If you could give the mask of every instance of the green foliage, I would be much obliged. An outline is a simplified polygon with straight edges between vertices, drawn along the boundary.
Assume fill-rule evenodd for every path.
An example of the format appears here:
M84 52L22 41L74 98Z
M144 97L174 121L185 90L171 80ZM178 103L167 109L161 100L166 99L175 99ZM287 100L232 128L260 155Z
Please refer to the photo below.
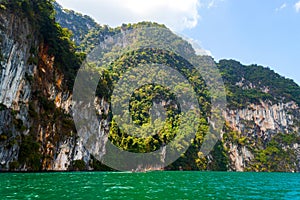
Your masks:
M71 170L79 171L83 171L86 170L86 163L82 160L74 160L73 162L72 160Z
M141 132L135 134L142 135L149 135L145 133L148 132L154 137L138 138L134 138L118 128L117 124L112 121L110 131L110 135L109 137L112 142L123 149L136 152L150 152L159 149L161 145L166 144L174 138L180 119L180 111L175 99L175 96L162 86L149 84L137 89L133 94L131 98L129 107L133 122L141 127ZM103 73L102 78L97 88L103 88L97 90L97 95L103 97L109 98L111 94L113 83L116 83L121 75L123 73L127 70L129 65L133 70L137 69L138 64L143 63L149 63L153 62L159 64L164 64L175 68L184 74L195 88L196 92L203 97L203 101L200 107L205 114L204 109L211 109L205 104L208 102L208 98L205 85L203 85L203 81L200 77L190 65L190 64L178 56L169 52L165 52L160 50L148 49L141 49L141 50L130 52L123 55L111 65L110 70ZM167 119L166 123L157 121L157 127L164 127L161 129L156 130L155 127L149 127L149 109L153 106L153 102L160 104L163 100L170 103L164 107L167 114ZM184 90L187 86L178 84L178 80L173 80L179 91ZM116 103L124 102L121 98ZM198 79L194 78L198 75Z
M33 56L31 55L28 59L27 63L30 65L37 65L38 63L38 57Z
M296 167L297 159L293 145L300 142L300 137L297 133L289 134L284 134L280 133L276 134L272 137L270 141L266 140L265 141L260 138L255 138L244 135L238 132L231 129L227 123L224 129L224 134L223 139L225 143L229 145L231 143L235 144L239 147L245 146L254 154L254 158L246 169L246 171L295 171ZM227 145L226 148L230 148Z
M42 156L40 152L40 143L36 142L36 139L31 135L26 135L28 136L23 136L22 139L19 152L18 161L19 161L21 165L26 165L29 171L37 171L41 170L41 162Z
M7 141L8 137L7 135L1 134L0 137L0 142Z
M0 5L0 9L2 10L6 10L7 9L5 5L1 4Z
M227 171L228 167L229 160L227 154L226 150L225 150L223 142L219 141L215 146L213 150L210 154L211 154L212 158L211 162L209 162L207 167L209 170L218 171Z
M228 143L233 143L242 146L249 146L249 138L247 136L243 136L240 132L232 130L227 122L224 127L224 129L223 140L227 142Z
M84 54L76 53L75 50L75 46L70 40L70 32L66 29L61 28L60 25L56 24L52 24L53 30L48 30L56 33L53 36L53 41L51 41L51 37L49 40L49 36L45 36L46 40L48 40L47 43L51 45L49 51L49 53L53 55L55 58L55 66L63 72L65 80L67 81L67 85L70 90L71 88L72 90L75 79L76 74L85 56Z
M281 133L277 134L274 138L274 140L276 140L279 144L283 145L287 145L288 146L292 145L296 143L300 144L300 135L296 133L292 133L286 134Z
M13 161L9 163L9 169L10 171L14 171L19 169L20 165L18 161Z
M86 33L82 39L78 48L78 50L84 52L88 53L92 51L96 46L100 44L100 42L104 40L105 37L112 36L116 34L117 32L116 33L115 29L111 28L106 25L104 26L98 26L91 29Z
M45 97L43 96L39 96L39 101L41 105L41 106L45 111L46 113L51 112L53 112L56 108L54 102L49 100Z
M2 111L8 108L4 105L5 104L0 103L0 111Z
M16 119L15 117L13 120L13 124L14 124L17 130L22 132L26 130L27 129L24 125L22 120L20 119Z
M25 78L30 84L33 83L34 79L33 75L29 75L26 71L25 76Z
M35 111L35 107L32 101L31 103L30 101L29 105L29 109L28 110L29 116L33 118L35 121L38 117L38 113Z
M161 40L154 40L157 38L166 38L166 44L170 45L175 48L175 52L185 57L189 57L195 53L194 49L193 49L191 44L185 41L176 35L174 34L163 25L157 23L147 22L140 22L136 24L122 24L122 26L115 28L111 28L106 25L96 27L90 30L85 36L80 45L79 50L88 53L90 52L97 46L107 38L114 36L123 32L131 33L135 32L135 40L132 44L136 47L145 46L156 46L161 47ZM150 41L144 38L148 33L149 30L151 30L153 34ZM160 32L160 28L162 28L166 31ZM134 30L140 30L136 32Z
M100 27L93 19L86 15L83 15L79 13L75 12L71 10L64 9L56 2L54 2L55 15L56 20L62 27L67 28L72 32L71 40L75 42L77 46L79 46L81 42L91 29L94 29ZM69 23L70 19L72 19L72 23Z
M198 158L198 152L204 137L208 130L208 123L206 119L206 113L209 113L210 107L209 99L210 97L201 75L185 60L181 57L171 52L148 48L130 51L122 55L116 60L110 64L108 68L100 73L101 80L98 85L96 95L105 98L110 102L110 98L114 84L118 82L123 73L129 69L137 73L139 64L155 63L170 66L174 69L178 70L188 80L191 85L186 85L182 83L177 79L171 80L176 87L175 90L182 91L187 88L192 87L200 99L198 100L201 113L201 118L191 117L187 119L182 116L180 112L180 106L177 101L175 96L168 88L154 84L143 84L145 80L141 80L138 84L143 85L132 93L129 105L129 113L134 123L140 127L137 132L129 131L131 130L129 126L124 125L122 131L114 120L111 120L109 138L113 144L124 150L134 152L152 152L160 148L171 141L175 140L174 145L174 149L179 150L183 147L183 142L189 142L184 140L184 136L178 134L178 128L181 122L194 123L196 118L201 124L199 128L191 126L184 129L188 132L191 131L187 129L196 129L197 133L196 138L192 141L192 145L186 153L177 161L173 165L168 167L170 169L178 169L179 165L186 169L200 169L204 170L203 166L197 166L196 161ZM167 119L163 121L156 120L154 126L150 126L150 110L154 103L162 105L163 101L169 103L163 104ZM115 103L121 103L125 101L119 96ZM157 77L164 76L159 71L156 75ZM131 77L121 77L124 79L131 79ZM142 137L135 137L137 135Z
M222 75L227 88L227 96L230 108L238 108L245 107L251 103L257 103L261 100L269 100L274 103L281 102L295 101L296 103L300 104L300 88L294 81L285 78L276 73L268 68L265 68L261 66L253 65L245 66L238 62L233 60L221 60L217 65Z
M297 134L278 134L272 138L270 142L269 141L266 147L266 148L256 150L255 153L255 159L251 166L251 170L260 171L278 171L282 172L287 171L295 171L296 169L297 157L295 151L291 148L283 147L286 145L290 145L295 143L299 143L300 139L300 136Z
M150 85L145 85L142 87L134 91L130 102L129 109L130 112L134 123L141 126L142 125L148 123L150 123L150 112L149 112L152 107L154 102L159 103L163 100L168 101L175 101L175 96L167 89L159 85L149 84ZM165 108L168 115L167 117L175 117L176 112L179 113L179 109L175 110L176 105L169 105L169 106Z

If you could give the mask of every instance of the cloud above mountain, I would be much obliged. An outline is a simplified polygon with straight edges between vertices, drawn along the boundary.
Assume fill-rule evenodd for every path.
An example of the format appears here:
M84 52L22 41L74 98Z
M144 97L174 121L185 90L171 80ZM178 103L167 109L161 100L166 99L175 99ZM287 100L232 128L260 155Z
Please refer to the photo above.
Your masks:
M299 1L295 4L295 8L297 12L300 12L300 1Z
M179 31L186 29L194 28L197 24L200 17L198 10L200 5L199 0L150 0L146 1L142 0L84 0L86 1L78 0L58 0L57 2L64 6L63 7L75 10L91 16L96 19L99 23L103 24L107 24L114 27L122 24L123 23L133 23L141 21L152 21L165 24L170 28L174 30Z
M275 9L277 12L282 10L286 8L287 6L286 2L285 4L284 2L281 6Z

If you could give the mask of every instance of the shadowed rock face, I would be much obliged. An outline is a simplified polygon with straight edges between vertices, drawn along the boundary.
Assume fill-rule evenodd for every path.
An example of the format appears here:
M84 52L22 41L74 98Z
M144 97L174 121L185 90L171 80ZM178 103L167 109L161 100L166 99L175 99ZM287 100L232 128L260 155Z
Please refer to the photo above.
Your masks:
M0 20L3 27L0 31L1 42L0 46L2 57L1 61L0 80L0 86L1 90L0 97L1 108L0 115L0 135L2 135L0 143L0 170L8 170L11 162L19 162L19 167L16 169L27 170L68 170L73 160L79 160L83 159L88 164L91 156L82 144L82 139L76 139L72 120L70 127L64 128L66 121L67 115L71 114L71 93L64 85L64 75L54 64L55 57L51 56L48 52L48 45L38 40L34 29L26 19L22 19L12 13L1 11ZM41 164L38 169L33 169L29 166L20 162L20 148L25 139L30 135L34 135L33 141L39 144L38 148ZM100 100L97 108L99 113L104 112L107 114L108 110L107 104L104 100ZM107 130L108 122L103 120L103 131ZM53 115L54 111L59 117ZM54 108L45 108L51 106Z
M53 138L60 134L60 124L52 120L39 116L46 112L44 107L48 104L56 104L54 110L62 110L66 113L70 112L71 98L71 94L63 86L64 76L54 65L54 57L48 54L48 46L37 39L36 32L27 19L22 19L13 13L1 11L0 17L1 25L0 33L1 45L0 43L1 55L0 86L1 91L0 96L1 109L0 114L0 134L3 138L0 142L0 168L3 170L8 169L11 162L16 162L20 159L19 154L20 147L25 137L32 133L40 144L39 149L40 153L44 158L41 162L40 169L50 170L57 169L65 169L64 167L56 168L54 163L61 162L57 156L57 152L65 142L64 140L53 142ZM20 163L20 167L27 171L27 166ZM63 162L60 166L66 166ZM67 131L72 133L72 130Z
M21 19L15 15L4 12L1 11L0 18L2 28L0 29L1 53L0 88L0 102L2 106L0 113L0 134L6 137L6 141L3 140L0 146L0 162L2 166L7 167L9 162L18 159L19 144L18 146L16 139L21 133L17 129L13 122L16 119L25 126L28 125L28 117L27 106L31 93L31 84L25 79L26 75L32 75L37 66L26 64L30 56L30 47L36 45L36 40L27 38L32 32L31 27L26 19ZM13 115L12 110L16 111Z

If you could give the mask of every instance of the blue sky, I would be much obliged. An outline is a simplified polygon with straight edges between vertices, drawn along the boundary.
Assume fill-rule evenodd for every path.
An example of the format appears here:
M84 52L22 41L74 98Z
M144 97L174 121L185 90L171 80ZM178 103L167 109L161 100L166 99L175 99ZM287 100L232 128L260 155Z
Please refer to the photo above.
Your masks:
M224 58L229 59L235 59L244 64L250 64L254 63L269 67L284 76L293 79L300 85L300 0L197 0L87 0L58 0L59 3L68 8L90 15L102 24L108 24L113 27L125 23L141 21L155 21L166 24L170 28L195 40L199 43L201 47L211 52L212 55L217 61Z
M270 67L280 74L293 79L299 84L300 82L300 9L298 13L295 6L297 1L263 0L264 1L252 0L244 0L240 1L236 0L226 0L216 3L216 5L208 9L204 7L200 8L201 18L195 28L182 31L187 35L200 41L202 47L211 51L216 60L223 58L231 58L236 59L245 64L255 63Z

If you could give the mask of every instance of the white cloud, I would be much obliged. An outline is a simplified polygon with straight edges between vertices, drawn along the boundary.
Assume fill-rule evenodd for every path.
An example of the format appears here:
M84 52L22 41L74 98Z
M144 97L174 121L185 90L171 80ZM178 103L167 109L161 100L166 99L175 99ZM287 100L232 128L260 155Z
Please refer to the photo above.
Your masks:
M209 9L215 6L215 0L211 0L208 4L207 8Z
M189 37L185 35L179 34L181 33L175 33L178 35L183 39L187 41L191 44L194 49L196 54L198 55L207 56L213 56L211 51L207 50L202 48L200 44L202 43L200 42L199 41Z
M195 50L195 53L198 55L205 56L209 56L213 57L212 52L209 50L208 50L201 48L195 48L194 44L193 46Z
M221 3L227 1L225 0L202 0L200 1L204 3L203 4L207 7L207 9L215 8L219 6L220 4Z
M286 5L288 4L284 3L278 8L276 8L276 11L279 11L284 9L288 6Z
M295 8L297 12L300 12L300 1L299 1L295 4Z
M82 13L90 15L102 24L107 24L113 27L121 25L123 23L135 23L141 21L151 21L166 24L170 28L177 31L180 31L185 29L194 28L197 24L200 17L198 10L200 5L199 0L84 0L57 0L63 7L75 10Z

